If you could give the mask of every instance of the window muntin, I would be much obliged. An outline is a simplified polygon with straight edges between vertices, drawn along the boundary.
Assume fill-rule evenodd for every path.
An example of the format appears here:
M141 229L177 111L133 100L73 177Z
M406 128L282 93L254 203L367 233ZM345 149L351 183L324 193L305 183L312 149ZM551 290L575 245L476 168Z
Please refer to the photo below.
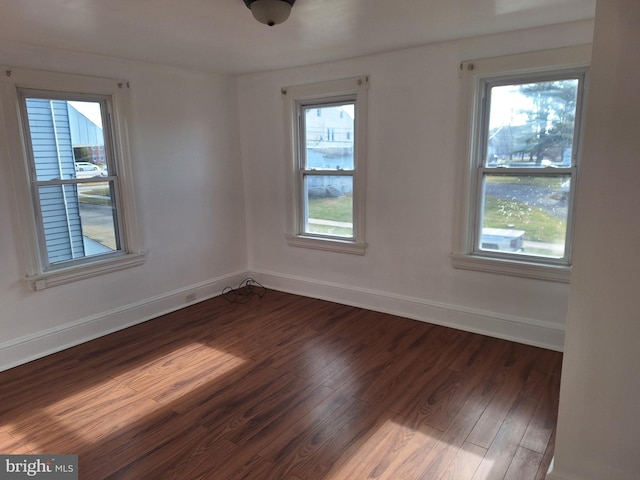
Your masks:
M23 119L23 131L27 153L40 247L42 270L46 271L84 262L90 257L101 256L122 252L124 248L118 210L118 178L115 174L115 163L112 159L110 114L110 97L80 95L23 89L18 90ZM106 161L98 162L94 150L106 153Z
M584 73L576 71L534 76L530 75L484 80L480 83L479 107L482 111L476 155L475 219L472 237L472 254L488 257L525 259L536 263L569 264L570 260L573 191L577 169L577 153Z
M355 101L348 101L335 104L317 105L300 105L300 139L301 153L299 158L302 189L301 234L354 239L354 210L353 197L355 166Z

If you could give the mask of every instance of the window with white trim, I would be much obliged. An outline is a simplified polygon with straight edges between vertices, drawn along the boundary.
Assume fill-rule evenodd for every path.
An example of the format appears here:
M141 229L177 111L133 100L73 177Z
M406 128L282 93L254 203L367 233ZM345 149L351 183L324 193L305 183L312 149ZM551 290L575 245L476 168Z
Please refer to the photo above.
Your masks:
M289 245L364 255L366 245L364 238L364 177L366 104L367 76L317 84L288 87L282 89L285 107L291 170L290 227L286 235Z
M548 67L539 69L533 68L525 71L480 73L474 79L473 112L466 214L466 222L463 228L462 253L452 255L455 267L568 282L571 253L575 192L579 160L580 132L587 67ZM466 64L471 72L476 68L475 62Z
M9 145L12 169L15 179L19 215L26 220L22 225L26 248L26 276L36 290L142 264L144 257L137 229L125 126L128 83L114 80L17 69L4 69L2 101L7 130L19 134L10 136Z

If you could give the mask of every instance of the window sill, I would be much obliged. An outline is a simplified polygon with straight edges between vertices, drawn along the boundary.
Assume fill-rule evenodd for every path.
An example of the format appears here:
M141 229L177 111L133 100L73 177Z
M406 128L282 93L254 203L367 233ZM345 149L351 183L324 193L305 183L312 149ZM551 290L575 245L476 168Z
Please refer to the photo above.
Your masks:
M25 278L33 290L37 291L52 287L86 279L100 275L138 266L145 262L146 252L138 252L136 253L126 254L113 258L113 257L88 263L28 276Z
M562 265L540 264L531 262L484 257L476 256L467 254L451 253L451 261L454 268L478 271L512 276L564 283L570 283L571 267Z
M364 255L367 246L367 242L358 242L344 241L333 239L321 238L298 235L286 234L285 236L289 246L306 248L358 255Z

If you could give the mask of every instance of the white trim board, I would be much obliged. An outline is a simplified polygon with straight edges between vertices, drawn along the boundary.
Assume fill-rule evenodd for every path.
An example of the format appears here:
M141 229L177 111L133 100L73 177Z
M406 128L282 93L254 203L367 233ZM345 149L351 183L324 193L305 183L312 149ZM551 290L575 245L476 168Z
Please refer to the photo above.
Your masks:
M558 351L562 351L564 342L564 326L538 320L514 316L373 290L363 289L346 285L263 271L234 273L189 286L147 299L0 344L0 371L5 370L152 319L219 295L228 286L235 287L248 277L252 277L267 288L400 316L421 321ZM187 295L195 293L196 299L190 302L185 301Z
M192 285L108 311L9 341L0 343L0 372L5 370L66 349L172 312L188 306L220 295L224 288L230 286L235 287L248 276L246 272L237 272ZM194 301L186 301L187 295L195 294Z
M263 271L253 271L250 276L263 285L268 288L381 312L448 327L557 351L562 351L564 344L564 325L528 318L521 317L406 296L359 288L348 285L319 281L312 279Z

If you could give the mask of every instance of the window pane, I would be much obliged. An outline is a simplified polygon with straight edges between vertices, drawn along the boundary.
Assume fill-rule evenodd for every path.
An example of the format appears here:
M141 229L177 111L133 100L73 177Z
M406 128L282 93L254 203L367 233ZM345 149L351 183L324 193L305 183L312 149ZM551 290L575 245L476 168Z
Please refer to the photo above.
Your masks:
M102 127L100 102L81 102L40 98L26 98L26 107L37 181L45 181L56 179L89 178L104 175L102 169L105 165L104 154L104 137Z
M503 175L484 175L483 184L481 223L481 234L477 246L479 250L557 258L564 258L565 242L567 233L568 211L568 199L571 179L570 175L523 175L519 176Z
M305 233L353 238L353 176L332 176L306 175L304 182L305 216L304 223Z
M109 182L68 185L42 186L38 188L48 261L51 264L116 251L120 248L117 239L117 222L113 200L113 189Z
M563 80L495 86L490 89L489 126L485 137L486 150L485 165L492 167L526 167L571 166L579 79L567 79Z
M354 170L354 103L347 103L340 105L324 106L318 107L316 106L305 108L305 131L303 132L305 140L305 158L303 168L308 169L343 170Z

